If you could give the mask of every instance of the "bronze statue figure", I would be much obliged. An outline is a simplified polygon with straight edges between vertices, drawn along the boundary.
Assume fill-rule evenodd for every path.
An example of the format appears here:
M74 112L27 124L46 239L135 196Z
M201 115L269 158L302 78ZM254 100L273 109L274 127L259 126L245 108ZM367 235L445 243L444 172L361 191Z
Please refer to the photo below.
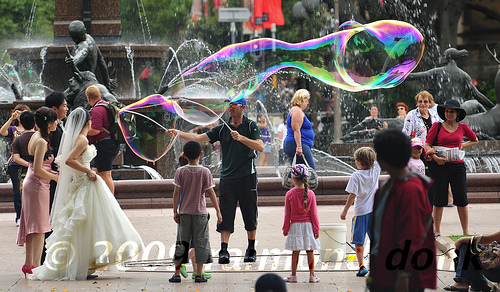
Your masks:
M500 97L500 68L496 75L494 85L497 104L492 108L486 112L475 114L469 115L461 122L467 123L472 130L476 132L478 139L483 140L492 140L490 139L500 140ZM500 64L500 60L496 56L496 52L492 53L488 47L488 50L492 55L496 61Z
M436 103L442 103L446 100L451 98L463 102L466 97L466 92L470 92L473 97L478 100L481 104L487 108L491 108L495 105L473 85L471 77L464 71L457 66L456 61L467 56L468 54L467 50L458 50L454 48L448 48L444 53L442 57L442 61L445 65L437 68L431 69L427 71L415 73L410 73L406 80L411 81L425 81L432 88L428 88L432 93Z
M70 23L68 30L69 34L75 43L72 53L66 57L65 61L71 68L74 64L80 71L89 71L95 74L97 68L98 69L102 78L104 86L112 93L116 87L116 82L109 77L107 65L93 37L86 33L86 29L82 21L77 20Z

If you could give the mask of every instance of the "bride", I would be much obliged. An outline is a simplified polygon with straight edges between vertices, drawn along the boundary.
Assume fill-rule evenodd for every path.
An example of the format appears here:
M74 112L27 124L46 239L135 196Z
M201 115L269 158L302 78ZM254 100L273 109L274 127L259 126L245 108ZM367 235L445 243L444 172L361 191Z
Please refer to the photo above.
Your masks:
M42 266L32 270L33 274L28 277L33 280L84 280L97 269L118 270L118 264L137 255L144 247L141 237L135 229L123 211L105 183L90 167L90 162L97 153L93 144L89 146L86 136L91 126L90 114L81 107L74 110L69 116L61 142L61 146L58 153L61 159L60 174L50 219L53 232L46 241L47 253L46 259Z

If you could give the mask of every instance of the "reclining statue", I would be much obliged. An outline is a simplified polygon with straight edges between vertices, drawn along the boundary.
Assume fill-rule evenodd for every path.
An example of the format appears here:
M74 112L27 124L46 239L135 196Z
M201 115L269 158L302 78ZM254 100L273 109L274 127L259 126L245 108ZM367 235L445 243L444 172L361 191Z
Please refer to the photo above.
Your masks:
M475 132L479 140L500 140L500 74L500 68L497 72L494 83L495 92L497 104L488 111L476 114L467 115L465 119L461 122L467 123L470 128ZM496 56L496 52L492 53L488 47L488 50L500 65L500 61Z
M452 98L462 102L466 100L466 92L468 92L486 108L491 108L495 105L475 87L470 76L464 71L457 66L456 61L467 56L468 54L467 50L458 50L454 48L448 48L444 53L441 59L444 64L444 66L417 73L410 73L406 80L409 81L424 81L430 86L429 90L433 95L434 101L439 104L443 104L446 99Z
M366 118L358 124L354 126L351 132L345 135L341 138L344 143L371 143L375 135L381 130L389 128L393 128L401 130L403 126L403 120L398 118Z

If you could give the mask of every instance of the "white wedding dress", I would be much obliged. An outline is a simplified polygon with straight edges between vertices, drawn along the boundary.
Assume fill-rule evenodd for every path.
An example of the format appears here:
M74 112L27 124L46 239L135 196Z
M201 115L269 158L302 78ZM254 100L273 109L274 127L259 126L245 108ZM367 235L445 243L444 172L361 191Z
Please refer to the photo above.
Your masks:
M102 269L120 271L120 263L135 256L144 249L142 239L125 214L104 181L98 175L96 181L90 181L86 174L75 170L70 181L67 195L62 194L59 210L53 208L52 212L58 212L52 223L53 234L46 240L47 254L46 259L42 266L33 269L33 274L29 275L29 279L36 280L85 280L95 269ZM78 159L84 166L89 167L91 161L96 154L95 147L91 144Z

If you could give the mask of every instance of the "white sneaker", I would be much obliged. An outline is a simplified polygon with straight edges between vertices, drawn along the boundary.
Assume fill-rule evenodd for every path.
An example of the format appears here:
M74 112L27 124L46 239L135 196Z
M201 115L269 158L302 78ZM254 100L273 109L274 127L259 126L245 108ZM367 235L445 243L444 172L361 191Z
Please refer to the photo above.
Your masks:
M20 219L15 219L16 228L17 227L21 226L20 225Z

